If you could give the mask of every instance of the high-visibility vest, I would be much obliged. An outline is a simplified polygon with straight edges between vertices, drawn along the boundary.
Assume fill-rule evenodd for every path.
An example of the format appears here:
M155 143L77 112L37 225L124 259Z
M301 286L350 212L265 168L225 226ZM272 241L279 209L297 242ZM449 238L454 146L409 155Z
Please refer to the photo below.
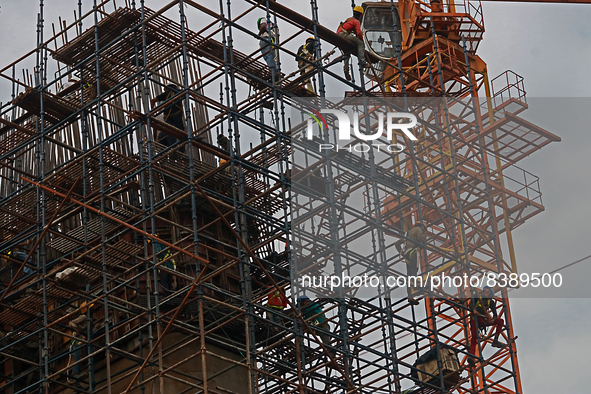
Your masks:
M344 22L340 22L339 27L340 28L336 30L338 34L338 30L345 32L345 37L349 35L350 34L355 33L356 35L356 31L355 29L351 30L352 31L347 30L343 27L345 23L353 19L356 19L353 17L348 17Z
M486 312L490 307L490 299L484 299L480 297L479 297L475 305L477 311L480 307L481 308Z
M298 58L296 58L298 64L298 68L302 68L308 65L310 64L304 61L305 60L299 59L302 58L308 60L313 61L314 59L314 55L310 52L309 52L307 48L307 44L304 44L300 49L297 54L297 55L301 58Z
M285 305L285 302L283 297L279 291L276 291L276 292L270 295L269 296L267 305L274 308L284 309Z

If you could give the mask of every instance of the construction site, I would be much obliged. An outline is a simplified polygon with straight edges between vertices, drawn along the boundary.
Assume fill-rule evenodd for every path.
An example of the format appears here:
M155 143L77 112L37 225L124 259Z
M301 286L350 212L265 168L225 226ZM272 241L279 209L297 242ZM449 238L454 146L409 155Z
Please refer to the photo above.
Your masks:
M314 0L295 6L275 0L175 1L152 9L149 1L119 0L72 2L74 16L47 22L43 15L53 4L41 0L37 16L37 46L9 64L0 64L0 79L10 82L11 92L2 92L0 108L0 388L3 393L204 393L221 394L354 393L425 394L430 393L523 394L509 300L506 285L484 287L489 276L518 274L512 232L544 209L538 177L520 167L520 161L561 137L520 117L528 108L523 78L510 70L489 76L486 61L477 54L485 29L481 2L464 0L345 2L333 12L343 16L341 26L326 26L319 22L318 9L330 5ZM415 286L392 289L382 284L365 293L361 286L340 287L335 291L305 286L302 276L372 274L393 278L442 275L483 279L467 285ZM415 116L413 127L405 133L403 120L384 130L385 110ZM349 140L342 138L345 123L336 113L356 114ZM357 23L363 34L355 40L348 26Z

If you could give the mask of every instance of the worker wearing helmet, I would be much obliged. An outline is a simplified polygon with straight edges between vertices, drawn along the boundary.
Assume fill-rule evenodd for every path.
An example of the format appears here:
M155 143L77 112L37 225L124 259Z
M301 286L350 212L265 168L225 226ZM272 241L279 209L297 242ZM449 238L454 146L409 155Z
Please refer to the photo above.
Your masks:
M277 48L279 35L277 27L272 24L261 17L257 21L257 27L259 31L260 40L259 43L260 50L265 60L273 75L278 76L278 50Z
M485 333L487 327L492 326L496 327L495 331L495 335L491 346L498 348L502 348L507 345L499 341L499 337L502 331L505 322L497 316L496 305L494 298L494 291L490 286L485 286L482 291L477 293L470 301L470 307L472 311L472 316L470 320L470 331L471 335L470 342L470 354L474 355L476 352L476 346L478 338L477 328ZM469 364L474 364L474 360L471 356L468 360Z
M18 270L19 266L24 262L28 255L28 254L17 250L9 249L4 254L8 259L2 258L3 262L6 260L7 266L11 266L14 270ZM35 265L32 260L32 258L29 258L23 268L22 272L27 275L34 273L34 270L29 267ZM20 265L15 263L16 260L21 263ZM12 262L10 259L13 259Z
M411 281L410 277L416 276L418 272L420 251L423 247L426 241L426 232L424 227L422 224L418 224L405 234L406 239L401 239L394 244L399 253L403 256L407 265L408 287L407 285L408 298L409 304L418 305L418 301L412 297L412 289L410 285Z
M363 39L363 35L361 30L360 21L363 14L363 9L360 5L353 8L353 17L348 18L343 22L341 22L336 33L345 38L357 47L357 55L359 59L359 65L362 70L366 66L365 55L365 47ZM345 57L344 72L347 80L351 80L351 76L349 70L350 55L348 53Z
M331 338L328 332L330 332L330 326L323 310L319 303L311 300L308 296L303 295L298 298L298 302L303 318L307 321L310 326L314 326L322 329L316 332L324 345L329 346L331 342Z
M84 341L87 336L89 340L92 335L92 323L91 326L91 333L88 332L88 320L87 315L92 320L92 313L91 311L94 306L94 303L89 304L86 302L82 302L80 306L79 315L68 323L71 332L70 349L70 357L68 364L72 361L71 357L73 356L73 365L71 371L71 375L67 377L69 381L72 382L71 378L76 380L80 378L81 365L80 360L82 359L84 347ZM67 311L71 312L71 308Z
M297 60L298 67L300 70L300 75L311 72L314 68L314 64L312 63L316 61L315 51L316 45L316 41L314 37L310 37L306 39L306 43L299 48L297 54L296 60ZM309 77L303 81L303 82L308 90L314 92L314 88Z

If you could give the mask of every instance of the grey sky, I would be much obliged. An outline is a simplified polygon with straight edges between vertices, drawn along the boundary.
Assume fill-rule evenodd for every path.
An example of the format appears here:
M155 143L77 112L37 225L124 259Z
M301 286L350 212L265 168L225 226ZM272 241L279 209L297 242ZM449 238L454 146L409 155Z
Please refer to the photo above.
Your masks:
M531 219L513 232L519 272L547 272L591 254L591 246L588 241L591 213L588 202L591 191L591 177L588 172L591 137L585 115L591 105L590 93L591 82L582 75L586 65L591 61L591 49L589 45L591 5L516 4L487 2L483 4L486 32L478 54L487 62L492 76L509 69L523 76L530 106L523 114L524 118L560 136L563 141L548 146L517 164L540 177L542 196L546 211ZM517 344L523 388L526 393L589 393L588 385L583 376L591 362L588 327L591 323L591 299L559 299L513 298L511 302L514 330L519 337ZM580 278L575 285L589 288L591 259L561 271L567 278ZM579 97L579 99L547 100L536 100L535 97ZM552 111L552 104L556 104L557 110Z
M513 233L520 272L547 272L591 254L591 244L588 240L590 213L588 202L591 192L590 159L591 133L584 121L591 104L589 91L591 82L586 74L591 63L591 25L591 5L566 5L502 3L484 2L483 6L486 31L477 54L487 63L491 77L509 69L524 77L531 108L522 114L524 118L560 136L563 141L549 146L520 162L519 166L539 176L546 211L530 220ZM591 299L525 299L511 300L515 332L519 337L517 344L523 386L526 393L588 393L587 369L591 364L591 350L589 328L591 324ZM34 48L36 41L36 18L39 2L35 0L0 0L0 68ZM336 28L339 22L349 15L349 1L321 0L320 5L320 19L323 24ZM68 21L73 21L73 10L77 8L77 0L46 0L46 35L51 31L51 22L57 23L57 15L65 16ZM588 286L590 260L563 271L571 278L578 277L577 286ZM559 102L556 112L550 111L548 102L536 101L533 97L576 97L580 99ZM9 95L8 84L0 80L0 101L5 102ZM309 1L292 2L300 12L309 15ZM157 8L165 1L146 0L148 7ZM247 28L254 28L254 21L246 19ZM217 2L205 1L215 11ZM255 50L257 42L249 42L249 49ZM294 51L300 43L293 43Z

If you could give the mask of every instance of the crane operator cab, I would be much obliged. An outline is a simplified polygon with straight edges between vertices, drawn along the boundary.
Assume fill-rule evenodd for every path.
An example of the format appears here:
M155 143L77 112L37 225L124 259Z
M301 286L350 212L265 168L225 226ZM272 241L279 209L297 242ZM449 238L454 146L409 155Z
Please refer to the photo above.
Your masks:
M372 3L363 3L364 12L361 23L361 28L363 32L366 48L371 52L384 60L388 60L396 57L396 51L401 49L402 38L400 20L398 13L398 4L391 8L391 3Z
M376 72L380 73L386 70L389 59L396 58L396 53L402 49L402 40L401 27L397 3L392 7L390 2L379 3L379 2L362 3L364 10L361 22L361 29L363 33L365 45L367 50L382 60L373 66ZM369 69L366 69L366 75L370 78L374 76L373 72L368 73Z
M360 23L366 50L381 60L378 64L374 63L372 69L366 68L365 73L368 78L388 81L396 78L397 70L394 66L398 66L398 54L405 73L409 75L415 75L406 84L417 80L425 71L426 64L425 60L431 50L430 40L433 40L433 30L444 41L444 45L461 51L461 32L465 35L469 54L473 55L484 30L483 23L479 18L482 14L477 12L472 16L471 9L462 8L452 0L433 0L417 2L413 0L404 3L385 1L364 2L362 6L364 11ZM478 62L478 58L473 58L472 62ZM405 17L401 21L401 14Z

